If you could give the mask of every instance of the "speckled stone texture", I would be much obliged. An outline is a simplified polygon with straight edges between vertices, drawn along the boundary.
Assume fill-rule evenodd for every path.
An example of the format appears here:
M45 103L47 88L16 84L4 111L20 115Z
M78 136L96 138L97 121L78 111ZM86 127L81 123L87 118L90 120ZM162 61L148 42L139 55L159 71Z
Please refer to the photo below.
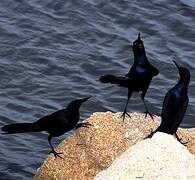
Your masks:
M95 180L120 180L139 179L137 178L146 179L159 179L163 180L168 179L182 179L180 180L189 179L195 179L195 156L190 153L187 148L177 141L173 136L163 133L158 132L150 139L146 139L145 141L141 141L136 144L128 149L128 150L115 160L109 168L101 172L96 176Z
M95 113L89 118L86 121L94 125L89 128L80 128L76 130L74 134L65 140L60 143L56 150L59 152L63 152L63 159L57 158L55 159L53 155L48 155L48 158L43 162L42 166L38 169L34 179L39 180L39 179L43 180L54 179L58 180L71 179L75 180L86 179L93 179L96 174L101 171L109 167L114 160L124 152L131 146L142 140L150 133L152 129L155 130L159 126L160 122L160 117L155 116L153 121L150 117L145 118L145 114L139 113L131 113L131 118L126 117L124 124L120 117L122 113L100 112ZM190 151L195 154L195 129L179 129L178 135L181 137L184 142L189 141L187 145Z

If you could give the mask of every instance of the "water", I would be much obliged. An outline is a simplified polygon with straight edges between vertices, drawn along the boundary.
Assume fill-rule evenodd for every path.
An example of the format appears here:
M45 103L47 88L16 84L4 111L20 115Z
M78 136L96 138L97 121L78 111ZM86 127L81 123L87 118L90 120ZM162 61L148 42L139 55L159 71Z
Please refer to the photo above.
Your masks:
M123 110L128 90L116 86L101 84L97 78L106 73L112 73L120 75L127 73L133 60L133 56L131 48L132 41L136 39L139 31L145 43L147 55L151 63L160 69L160 73L152 82L146 96L147 103L153 113L160 113L165 93L178 81L178 74L176 68L172 62L172 58L190 69L192 76L189 92L190 98L189 106L182 127L195 127L193 116L195 107L195 50L195 4L193 0L178 0L168 1L161 0L153 1L145 0L141 1L113 0L102 1L90 0L49 0L45 1L31 0L27 1L23 0L0 0L0 7L0 120L0 126L10 123L23 122L32 122L45 115L66 106L68 102L78 97L85 97L91 95L95 97L85 103L81 109L82 119L88 117L92 112L109 110L117 112ZM32 179L35 172L47 155L50 147L47 142L47 135L43 133L30 133L25 135L18 135L0 136L0 179ZM129 104L129 110L143 112L144 108L139 94L134 93ZM54 138L53 142L56 146L62 138Z

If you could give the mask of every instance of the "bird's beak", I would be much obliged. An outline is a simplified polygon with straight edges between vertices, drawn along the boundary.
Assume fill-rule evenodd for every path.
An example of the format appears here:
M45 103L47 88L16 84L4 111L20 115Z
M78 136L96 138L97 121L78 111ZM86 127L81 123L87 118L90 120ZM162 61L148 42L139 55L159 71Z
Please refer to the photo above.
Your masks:
M140 33L139 31L138 38L137 40L141 41Z
M180 70L180 66L176 63L177 62L173 60L173 61L176 66L178 70L179 72Z
M81 99L81 101L82 103L86 101L90 98L92 97L88 97Z

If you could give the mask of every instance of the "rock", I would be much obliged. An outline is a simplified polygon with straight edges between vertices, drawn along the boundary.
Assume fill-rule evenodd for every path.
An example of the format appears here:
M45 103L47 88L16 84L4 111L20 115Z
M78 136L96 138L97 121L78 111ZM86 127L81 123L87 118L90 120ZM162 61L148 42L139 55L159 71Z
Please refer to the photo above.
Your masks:
M129 148L128 150L115 160L109 168L101 172L96 176L95 180L109 180L134 179L138 178L147 179L195 179L195 156L190 153L185 146L184 146L179 142L172 136L167 134L158 132L151 139L147 139L139 142L135 145Z
M48 155L48 158L44 161L43 165L39 168L34 178L34 179L38 180L59 179L91 179L99 172L109 167L113 161L116 157L120 156L123 152L131 146L142 140L150 133L152 129L155 130L159 125L160 121L160 117L155 116L153 121L150 117L145 118L145 114L139 113L131 113L131 119L127 117L124 123L120 117L122 113L100 112L95 113L89 118L86 121L94 125L89 128L80 128L76 130L74 134L65 140L61 142L57 148L56 148L58 152L63 152L63 159L57 158L55 159L53 155ZM195 129L179 129L178 135L185 141L189 140L188 146L191 152L195 154Z

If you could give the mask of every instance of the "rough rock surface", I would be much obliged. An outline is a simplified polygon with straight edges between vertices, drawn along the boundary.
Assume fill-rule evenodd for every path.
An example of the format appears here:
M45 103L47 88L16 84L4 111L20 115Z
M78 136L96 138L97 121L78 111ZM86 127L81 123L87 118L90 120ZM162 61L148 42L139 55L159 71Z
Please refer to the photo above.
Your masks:
M158 132L150 139L146 139L145 141L141 141L136 144L128 149L128 150L115 160L109 168L101 172L96 176L95 180L107 180L134 179L138 178L147 179L195 179L195 156L190 153L186 147L176 140L173 136L163 133Z
M101 112L97 113L94 113L91 117L86 120L93 125L89 128L80 128L76 130L74 134L65 140L60 143L56 150L59 152L63 152L64 159L57 158L55 159L53 155L48 155L48 158L44 162L42 166L38 169L37 173L34 178L38 180L59 179L57 180L66 179L92 179L99 172L109 167L113 161L116 157L120 156L123 152L131 146L135 144L139 141L144 139L151 131L157 128L160 122L160 117L155 116L153 121L150 117L145 118L145 114L139 113L131 113L131 119L127 117L124 123L120 117L122 113ZM179 129L178 135L181 137L184 142L189 141L187 145L190 151L195 154L195 129Z

